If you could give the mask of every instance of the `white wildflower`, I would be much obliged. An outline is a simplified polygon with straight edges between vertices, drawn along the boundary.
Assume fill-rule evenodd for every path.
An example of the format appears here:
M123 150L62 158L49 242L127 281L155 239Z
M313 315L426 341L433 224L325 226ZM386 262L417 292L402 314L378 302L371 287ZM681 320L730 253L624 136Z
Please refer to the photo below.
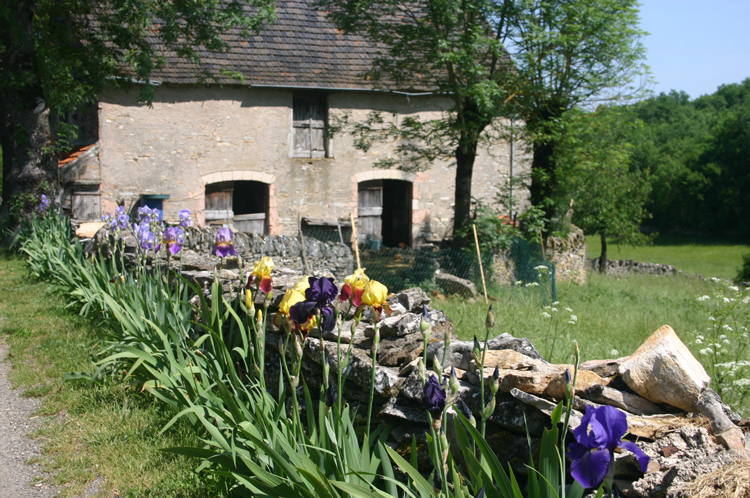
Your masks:
M729 286L728 288L731 290L736 292L740 290L739 289L737 286Z
M726 345L731 345L731 343L728 339L724 339L723 342Z
M705 301L710 299L710 296L706 295L704 295L697 298L698 301Z
M709 316L708 319L710 321L716 321L716 320L713 316Z
M726 339L728 337L724 334L721 334L719 337L720 340Z
M725 303L729 303L731 302L729 298L725 297L723 297L724 304Z
M610 356L614 357L618 357L620 356L620 352L616 349L612 349L610 352Z
M699 338L698 338L693 342L697 345L701 345L703 344L703 340L702 340Z
M567 308L564 309L568 312L572 312L571 313L574 311L570 308L565 307Z
M577 322L578 319L577 315L571 314L570 316L570 320L573 322Z
M547 267L543 265L539 265L539 266L533 268L536 270L541 273L547 273L545 272L549 269Z
M554 307L552 307L551 310L553 312L557 312L558 310L558 308Z
M720 279L715 277L711 277L711 282L715 283L719 283L720 281Z
M546 312L542 312L541 315L542 317L547 318L551 318L551 315L550 314Z
M531 282L526 284L525 283L525 287L534 287L539 286L539 283L535 282Z
M715 352L710 348L705 348L701 350L700 349L699 354L704 355L714 354L713 353Z
M742 303L744 304L748 304L750 301L750 296L746 296L748 297L743 298Z
M728 331L733 331L732 327L730 325L726 324L722 325L722 328Z
M569 321L568 324L572 325L576 325L576 322L572 321Z
M552 306L559 306L560 302L559 304L559 301L556 301L552 303Z
M733 380L733 385L737 387L745 387L750 386L750 379L738 379L734 381Z

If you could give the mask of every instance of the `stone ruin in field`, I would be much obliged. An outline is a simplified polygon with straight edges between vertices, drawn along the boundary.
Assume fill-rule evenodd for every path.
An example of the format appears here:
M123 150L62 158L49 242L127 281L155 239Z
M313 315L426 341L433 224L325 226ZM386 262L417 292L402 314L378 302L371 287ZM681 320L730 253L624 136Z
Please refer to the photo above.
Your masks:
M652 459L645 475L633 455L627 452L616 454L615 481L623 496L666 498L683 496L683 490L697 478L739 461L750 461L750 420L742 420L709 387L710 377L668 324L653 333L630 357L589 361L580 365L570 429L579 426L586 408L610 404L627 414L629 436ZM500 389L496 396L496 407L487 425L487 437L501 462L522 476L528 474L529 447L526 430L532 437L532 452L538 449L538 441L553 409L563 396L566 369L573 370L573 365L553 364L545 360L527 339L500 334L488 341L484 375L488 380L497 365L500 373ZM374 409L379 419L391 426L391 444L408 458L413 436L423 443L429 418L422 406L422 386L416 365L425 345L419 327L422 310L431 303L428 295L417 287L390 296L391 317L382 316L378 324L381 340L377 359ZM284 293L303 275L299 257L301 246L294 238L269 240L250 238L239 240L240 259L227 260L220 274L226 298L231 299L239 281L245 282L255 257L275 251L277 266L273 273L274 298L269 311L274 314ZM473 342L456 340L452 322L444 312L428 307L433 326L427 346L428 370L436 357L448 376L453 366L461 383L454 404L466 403L476 419L480 418L479 373L472 355ZM366 410L372 371L372 345L374 332L371 313L367 309L353 334L351 316L342 324L342 356L352 347L351 363L344 387L344 397L355 409ZM337 378L336 331L317 337L314 331L305 343L302 369L306 381L316 393L322 380L322 343L333 379ZM308 240L307 253L316 265L316 274L339 277L354 270L349 250ZM206 290L214 277L217 258L187 250L171 264ZM279 381L280 357L275 346L283 337L268 320L266 365L268 384ZM194 229L192 245L198 249L211 242L203 233ZM429 465L427 452L418 454L421 469ZM447 426L449 442L457 446L450 419ZM451 338L447 352L444 347L446 334ZM478 330L476 336L484 336L485 330ZM454 457L462 453L455 447ZM486 400L492 395L487 388Z

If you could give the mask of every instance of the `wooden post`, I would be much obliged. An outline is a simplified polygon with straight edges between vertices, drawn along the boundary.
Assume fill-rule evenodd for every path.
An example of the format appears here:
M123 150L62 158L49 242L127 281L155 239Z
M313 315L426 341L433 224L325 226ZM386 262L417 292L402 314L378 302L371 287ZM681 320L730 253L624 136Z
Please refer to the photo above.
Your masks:
M305 240L301 227L301 202L298 211L298 230L301 246L301 253L303 262L303 266L305 274L309 275L311 274L310 269L308 262L306 253Z
M486 305L488 302L488 298L485 279L482 262L480 249L478 241L476 226L477 225L473 224L473 230L475 242L478 258L481 276L482 278L483 288L485 301Z
M544 241L542 228L539 229L540 235L540 240L542 251L543 259L546 260L545 247L545 241Z
M357 231L354 217L351 211L350 216L352 227L352 240L353 248L356 256L357 270L361 268L360 256L359 252L358 245Z

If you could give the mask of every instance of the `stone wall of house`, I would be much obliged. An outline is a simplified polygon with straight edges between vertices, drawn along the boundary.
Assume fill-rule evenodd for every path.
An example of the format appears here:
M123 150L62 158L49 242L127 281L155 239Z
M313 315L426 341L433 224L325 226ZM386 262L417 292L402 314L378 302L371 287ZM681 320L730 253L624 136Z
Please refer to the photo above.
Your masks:
M412 241L417 245L426 238L441 238L450 234L452 224L455 169L449 162L436 162L425 172L411 173L373 168L374 161L392 155L391 144L380 144L366 153L355 150L351 136L341 132L330 140L330 158L313 159L293 157L292 101L294 93L288 89L266 89L237 86L210 87L166 85L157 87L152 107L135 104L138 90L124 91L110 88L102 94L99 104L102 211L111 212L120 201L129 206L145 195L168 195L163 204L165 219L174 220L181 208L195 212L197 224L204 225L204 185L220 181L254 180L269 184L268 232L272 234L296 233L299 216L329 220L357 215L358 182L393 178L412 182ZM435 96L410 96L373 92L340 91L328 93L329 121L348 112L351 121L363 120L372 109L397 112L386 117L397 120L417 114L423 119L438 117L449 104L444 98ZM492 146L481 150L474 169L472 195L478 198L494 197L498 184L507 180L509 169L509 143L498 138ZM523 154L516 152L514 174L523 172Z

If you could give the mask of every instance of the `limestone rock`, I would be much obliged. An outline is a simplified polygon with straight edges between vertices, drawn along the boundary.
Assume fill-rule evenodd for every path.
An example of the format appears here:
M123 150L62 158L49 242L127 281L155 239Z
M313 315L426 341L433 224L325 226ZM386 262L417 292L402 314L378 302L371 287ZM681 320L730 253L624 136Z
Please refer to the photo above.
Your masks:
M652 402L663 402L687 411L696 411L700 394L708 387L710 380L702 365L695 359L670 326L665 325L652 334L636 351L629 359L620 365L618 371L630 389Z
M85 223L81 223L75 231L75 235L80 238L94 238L99 230L104 227L105 223L103 222L89 222Z
M584 390L581 396L592 401L620 408L630 413L638 415L651 415L665 412L660 407L640 396L624 392L601 385L595 385Z
M474 345L473 341L453 341L449 346L444 363L443 360L444 343L440 342L431 342L428 346L428 360L432 361L436 356L444 367L454 366L465 370L468 369L471 361L471 355ZM545 361L527 338L516 338L507 333L505 333L487 342L487 351L502 350L512 350L535 360ZM484 344L480 342L480 347Z
M435 283L444 290L445 294L457 294L466 298L474 298L479 295L473 282L450 274L437 271L435 274Z
M388 300L389 305L393 308L397 305L401 306L408 312L421 314L423 305L430 303L430 298L420 287L414 287L400 292L389 297Z
M660 437L652 443L646 443L639 445L658 467L657 471L648 473L642 478L632 483L633 495L640 498L677 498L682 496L682 490L699 476L712 472L737 460L737 454L714 443L706 429L693 426L686 426ZM662 451L670 447L670 451Z
M628 357L622 357L617 359L591 360L580 364L578 369L592 371L603 377L612 377L617 375L620 365L628 359Z

